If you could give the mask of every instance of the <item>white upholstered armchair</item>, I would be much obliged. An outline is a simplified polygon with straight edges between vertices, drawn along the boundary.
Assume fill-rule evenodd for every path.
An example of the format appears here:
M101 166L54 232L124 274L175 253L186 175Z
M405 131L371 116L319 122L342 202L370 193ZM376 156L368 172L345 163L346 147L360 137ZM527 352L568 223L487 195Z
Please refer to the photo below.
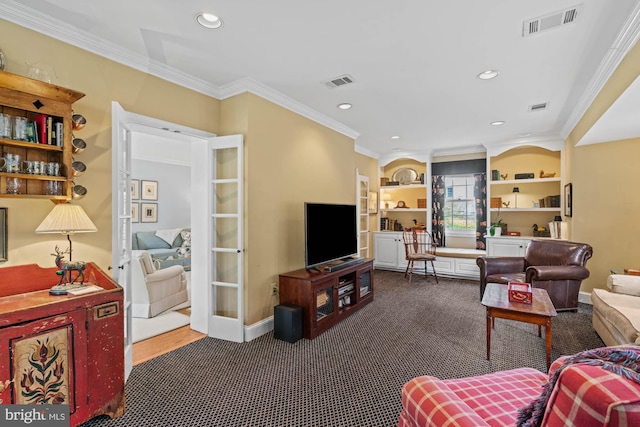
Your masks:
M151 318L170 308L187 301L188 295L186 277L183 266L175 265L158 270L154 267L150 254L146 251L132 251L132 313L133 317Z

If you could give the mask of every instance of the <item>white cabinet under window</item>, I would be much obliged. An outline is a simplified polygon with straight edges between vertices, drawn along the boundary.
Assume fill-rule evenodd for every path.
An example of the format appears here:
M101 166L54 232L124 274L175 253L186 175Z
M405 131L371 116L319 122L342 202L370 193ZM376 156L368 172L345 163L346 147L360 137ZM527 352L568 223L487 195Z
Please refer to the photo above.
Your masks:
M527 248L531 240L530 238L525 238L506 236L492 237L486 236L487 250L487 256L524 256Z
M407 265L402 232L398 232L383 231L381 232L374 232L374 268L383 270L406 271ZM436 250L436 258L434 265L437 274L443 276L462 277L477 280L479 280L479 269L476 264L474 256L469 257L468 250L459 249L460 253L456 253L456 249L442 248L447 254L438 256L438 250ZM423 266L420 262L420 265L416 265L415 271L422 271ZM427 272L432 273L431 265L427 264ZM484 255L484 251L478 252L478 256Z

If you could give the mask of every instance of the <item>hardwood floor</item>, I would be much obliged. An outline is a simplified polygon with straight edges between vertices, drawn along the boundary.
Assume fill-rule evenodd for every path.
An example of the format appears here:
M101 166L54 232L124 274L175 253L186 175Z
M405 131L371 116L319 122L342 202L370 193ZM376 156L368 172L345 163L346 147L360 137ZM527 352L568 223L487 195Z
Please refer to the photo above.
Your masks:
M133 344L133 365L135 366L159 356L206 337L208 335L192 330L189 325L168 332Z

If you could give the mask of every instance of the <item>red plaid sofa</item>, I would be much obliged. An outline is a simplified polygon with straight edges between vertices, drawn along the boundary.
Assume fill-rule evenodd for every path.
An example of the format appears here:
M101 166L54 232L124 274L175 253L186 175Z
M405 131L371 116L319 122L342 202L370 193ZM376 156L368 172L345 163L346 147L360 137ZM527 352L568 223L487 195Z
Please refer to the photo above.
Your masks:
M398 427L434 426L450 427L515 426L519 410L541 395L542 387L566 358L560 358L551 365L549 376L531 368L521 368L473 377L444 380L428 376L415 377L404 385L402 391L402 411L399 418ZM640 385L619 375L596 366L584 364L574 364L566 367L560 374L550 397L541 426L559 426L640 426Z

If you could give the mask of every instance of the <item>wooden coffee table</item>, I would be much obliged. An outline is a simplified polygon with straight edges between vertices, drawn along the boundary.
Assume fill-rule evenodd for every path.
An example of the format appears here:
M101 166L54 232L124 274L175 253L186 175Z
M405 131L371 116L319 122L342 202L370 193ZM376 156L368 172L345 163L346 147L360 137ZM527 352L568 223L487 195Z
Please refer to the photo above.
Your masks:
M545 326L546 350L546 365L548 371L551 361L551 351L552 339L551 318L557 315L555 308L547 293L544 289L533 288L533 304L513 303L508 300L508 295L507 286L503 284L493 283L488 283L485 290L482 300L482 305L486 306L486 332L487 360L490 360L490 350L491 330L494 325L494 318L501 318L535 324L538 325L538 336L541 337L541 327Z

